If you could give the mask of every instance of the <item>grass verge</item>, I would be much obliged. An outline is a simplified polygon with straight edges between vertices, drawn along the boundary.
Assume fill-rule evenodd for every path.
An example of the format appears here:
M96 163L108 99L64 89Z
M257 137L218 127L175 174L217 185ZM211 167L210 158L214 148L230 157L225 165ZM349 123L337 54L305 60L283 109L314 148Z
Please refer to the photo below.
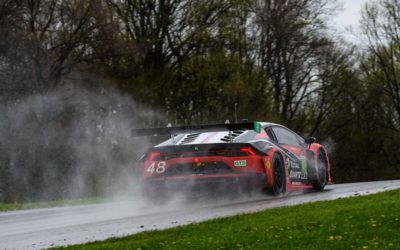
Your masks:
M253 214L241 215L194 224L161 231L150 231L123 238L116 238L100 242L71 246L66 249L201 249L348 249L400 249L400 190L373 195L329 201L318 202L288 207L267 210Z
M61 206L80 205L89 204L94 204L104 202L106 201L106 199L100 198L83 198L85 199L64 200L54 201L42 202L20 203L0 203L0 212L16 210L28 209L41 208L60 207Z

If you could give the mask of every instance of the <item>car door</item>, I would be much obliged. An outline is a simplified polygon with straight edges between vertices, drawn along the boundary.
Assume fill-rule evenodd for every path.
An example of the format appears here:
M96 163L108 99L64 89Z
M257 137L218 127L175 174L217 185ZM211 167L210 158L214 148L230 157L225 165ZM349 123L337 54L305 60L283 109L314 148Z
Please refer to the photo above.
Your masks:
M306 150L303 139L295 133L283 127L277 126L273 126L266 131L269 136L280 146L285 153L286 158L285 160L287 165L289 176L292 181L296 181L303 182L307 180L306 154Z

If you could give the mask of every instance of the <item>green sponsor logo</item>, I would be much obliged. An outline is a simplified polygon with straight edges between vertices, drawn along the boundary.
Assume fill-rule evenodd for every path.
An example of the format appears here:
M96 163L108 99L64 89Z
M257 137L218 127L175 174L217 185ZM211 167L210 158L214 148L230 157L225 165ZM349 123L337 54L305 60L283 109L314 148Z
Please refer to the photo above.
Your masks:
M236 160L238 161L234 161L234 166L237 167L246 167L247 165L247 161L245 160Z
M300 157L300 165L301 171L306 177L307 175L307 164L306 157Z

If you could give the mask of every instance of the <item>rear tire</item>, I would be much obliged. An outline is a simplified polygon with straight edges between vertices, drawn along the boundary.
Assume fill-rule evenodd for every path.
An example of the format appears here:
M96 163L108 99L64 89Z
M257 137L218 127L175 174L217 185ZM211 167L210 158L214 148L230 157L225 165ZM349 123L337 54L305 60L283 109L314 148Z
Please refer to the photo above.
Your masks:
M326 155L323 149L319 149L317 152L317 158L316 163L315 163L311 166L309 166L309 179L310 181L313 186L313 188L320 191L324 189L324 188L327 183L327 172L328 174L327 168L328 164Z
M273 163L273 181L272 194L276 196L283 195L286 191L286 179L284 162L280 154L279 153L275 153L272 161Z

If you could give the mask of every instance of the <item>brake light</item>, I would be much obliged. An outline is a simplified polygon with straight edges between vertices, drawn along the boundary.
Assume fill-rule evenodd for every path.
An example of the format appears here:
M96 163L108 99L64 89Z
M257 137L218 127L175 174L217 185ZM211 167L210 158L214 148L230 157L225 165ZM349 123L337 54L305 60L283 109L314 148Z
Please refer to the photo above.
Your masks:
M150 152L150 155L148 161L154 161L155 158L160 156L162 154L159 152Z
M247 153L248 155L252 156L256 155L256 154L251 147L247 147L245 148L241 148L241 152Z

